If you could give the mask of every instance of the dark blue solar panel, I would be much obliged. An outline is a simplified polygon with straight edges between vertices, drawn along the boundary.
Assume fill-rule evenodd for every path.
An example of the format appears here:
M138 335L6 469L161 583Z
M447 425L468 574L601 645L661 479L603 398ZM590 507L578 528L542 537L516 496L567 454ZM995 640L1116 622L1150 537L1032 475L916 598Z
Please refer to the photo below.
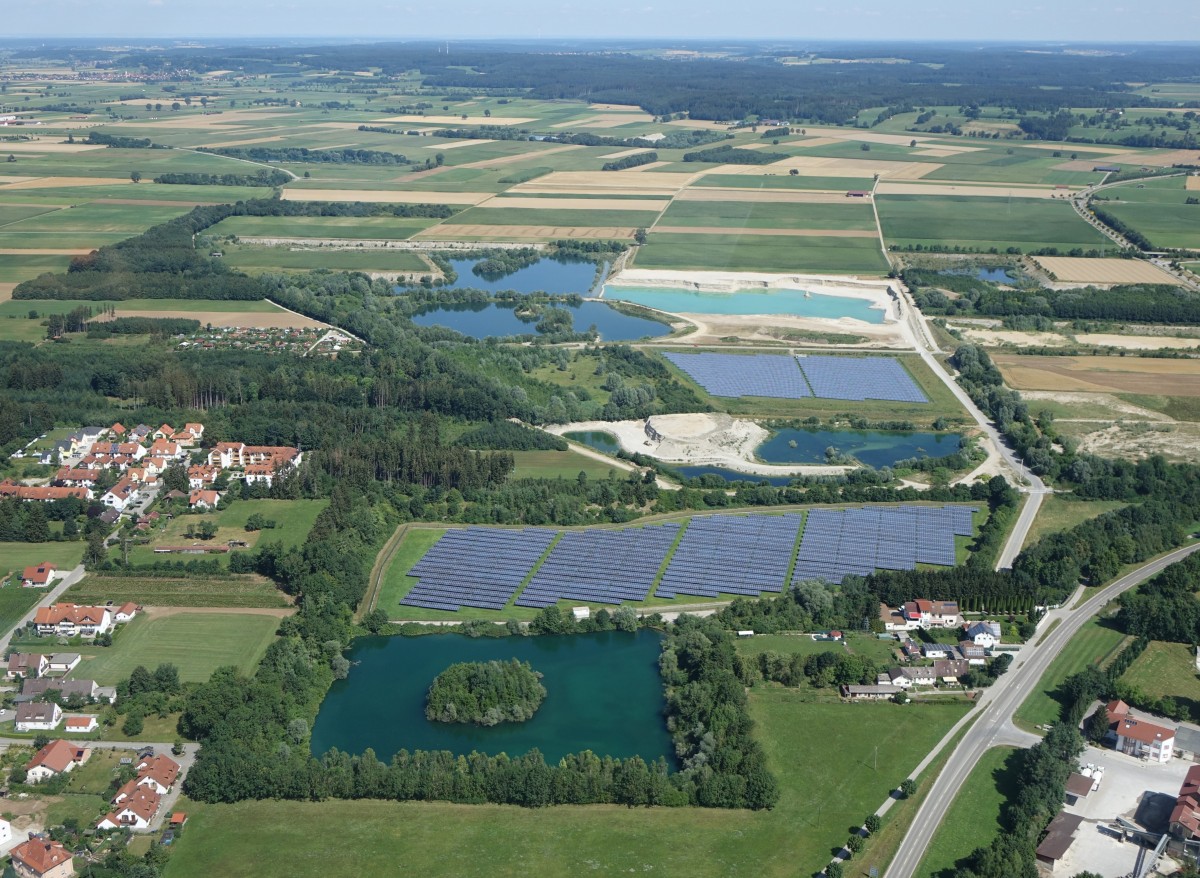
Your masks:
M714 353L687 353L665 352L664 356L708 392L716 396L736 398L746 396L792 399L808 397L812 395L794 359L783 355L749 355Z
M556 531L541 529L512 530L495 528L472 527L447 531L408 573L420 580L399 603L403 605L453 611L465 606L487 609L502 609L554 539Z
M860 401L870 399L927 404L928 399L901 363L896 358L874 356L861 358L813 355L796 357L800 367L815 397L821 398Z
M797 514L775 515L717 515L692 518L655 593L657 597L670 598L680 594L715 598L720 593L751 595L781 591L787 577L788 567L802 518Z

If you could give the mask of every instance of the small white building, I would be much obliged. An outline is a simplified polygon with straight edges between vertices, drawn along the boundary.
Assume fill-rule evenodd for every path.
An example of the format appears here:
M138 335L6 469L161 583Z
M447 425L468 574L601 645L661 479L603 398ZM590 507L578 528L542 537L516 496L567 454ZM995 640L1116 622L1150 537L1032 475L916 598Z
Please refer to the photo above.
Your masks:
M964 634L963 639L972 641L976 645L988 649L994 648L1001 640L1002 629L999 622L991 621L978 621L964 625Z
M590 618L590 609L586 606L577 606L572 608L572 616L575 621L582 621Z
M11 842L13 837L11 825L8 820L0 819L0 846L6 845Z

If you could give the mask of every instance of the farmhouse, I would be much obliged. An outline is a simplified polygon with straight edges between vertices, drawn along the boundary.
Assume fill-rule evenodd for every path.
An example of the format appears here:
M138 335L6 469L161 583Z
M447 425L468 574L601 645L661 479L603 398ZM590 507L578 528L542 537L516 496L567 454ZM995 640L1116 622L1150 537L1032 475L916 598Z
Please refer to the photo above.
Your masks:
M1175 731L1146 721L1127 716L1114 724L1117 737L1116 749L1122 753L1160 763L1169 762L1173 755Z
M62 603L57 603L49 607L38 608L35 613L34 622L40 636L58 635L68 637L80 636L89 638L110 631L113 626L112 614L107 607L85 606Z
M36 836L11 849L12 867L18 878L70 878L75 875L72 855L61 843L44 836Z
M42 747L26 766L28 783L38 783L59 774L69 772L78 766L87 762L91 755L91 750L71 743L62 739L58 739Z
M46 702L26 702L17 706L15 721L15 729L19 732L46 730L51 730L58 727L62 720L62 712L57 704Z
M21 581L23 587L44 587L49 585L58 572L56 566L50 562L45 561L40 564L27 567L23 571Z
M20 653L12 653L7 660L7 669L6 678L11 679L34 677L39 677L49 669L49 661L46 655L42 654Z

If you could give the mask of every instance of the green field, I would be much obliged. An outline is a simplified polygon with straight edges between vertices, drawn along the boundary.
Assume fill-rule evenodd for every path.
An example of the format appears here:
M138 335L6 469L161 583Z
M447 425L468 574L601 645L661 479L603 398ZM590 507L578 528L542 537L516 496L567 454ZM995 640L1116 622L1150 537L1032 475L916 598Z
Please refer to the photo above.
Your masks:
M878 197L876 201L884 236L889 246L915 244L949 247L960 245L980 249L1017 247L1027 251L1053 246L1066 250L1076 247L1103 249L1113 246L1100 233L1077 216L1068 202L1056 200L959 196L892 195Z
M1005 829L1000 822L1001 811L1007 800L1016 794L1018 787L1016 748L996 747L985 752L956 796L953 804L935 834L917 871L920 876L940 876L952 874L957 861L970 855L977 848L986 846Z
M1196 671L1195 651L1190 645L1153 641L1122 676L1121 681L1134 686L1149 696L1155 698L1171 697L1187 705L1200 705L1200 674Z
M555 209L549 205L544 209L475 207L457 214L444 222L443 227L464 224L569 227L601 226L606 227L648 227L654 223L659 214L654 211L635 210Z
M126 625L110 647L99 649L73 672L76 677L94 679L102 685L114 685L127 677L138 664L152 669L162 663L173 663L179 668L181 681L190 682L205 682L216 668L226 665L235 665L243 672L251 672L274 638L280 619L272 615L224 613L183 613L153 618L141 615Z
M862 230L875 232L874 216L870 204L858 199L848 199L843 203L760 203L745 201L702 201L674 200L658 222L663 226L683 226L774 229Z
M1100 618L1090 619L1052 662L1041 679L1037 688L1021 706L1016 713L1015 718L1027 724L1038 725L1052 723L1060 719L1061 705L1055 696L1056 691L1066 678L1092 664L1105 665L1112 659L1125 639L1125 635Z
M230 806L183 803L192 818L167 867L166 878L220 875L230 878L304 878L329 875L331 862L347 874L389 874L399 861L414 874L450 874L463 877L640 873L674 876L792 876L812 874L829 861L831 848L844 842L850 826L859 824L915 766L965 710L964 705L854 705L805 703L795 692L776 688L751 692L751 712L783 794L777 807L769 812L593 806L529 810L509 806L349 801L335 803L249 802ZM814 732L837 729L838 746L813 750ZM287 856L261 856L264 837Z
M1130 183L1104 190L1100 195L1104 200L1097 199L1094 206L1112 215L1141 232L1157 248L1174 248L1200 250L1200 204L1186 204L1187 197L1200 198L1200 190L1185 190L1185 178L1181 176L1161 178L1140 183Z
M558 478L575 479L582 471L591 479L603 479L611 475L621 478L628 475L625 471L572 451L539 450L540 451L511 451L517 465L511 478Z
M226 219L209 229L208 234L215 236L231 235L244 237L388 240L404 240L421 230L438 223L438 219L417 217L268 217L234 216ZM431 194L431 202L437 199Z
M416 253L383 249L350 250L324 248L320 249L292 250L282 247L270 247L256 248L243 247L226 251L224 258L229 265L250 272L267 270L304 271L319 269L334 271L395 272L433 272L428 264Z
M814 272L882 274L889 268L875 238L847 238L820 236L776 236L692 234L651 232L648 243L638 250L634 264L639 268L752 271L769 272Z
M288 601L271 580L252 574L230 575L209 578L199 577L109 577L91 574L69 589L63 599L83 604L102 604L110 600L118 604L131 600L150 606L184 607L277 608L288 607Z
M319 500L240 500L213 514L199 515L181 515L155 530L149 544L136 546L129 552L130 565L148 564L163 560L163 555L154 553L155 546L188 546L203 542L186 536L186 529L205 521L215 522L218 528L214 538L201 544L212 546L225 546L229 540L246 541L251 549L260 542L281 543L286 547L299 545L306 537L327 501ZM245 524L252 515L259 515L276 522L276 527L252 532L245 531ZM218 560L224 565L228 565L228 554L207 556L208 560ZM186 558L181 555L167 555L169 559Z
M1104 513L1121 508L1127 504L1117 501L1078 501L1063 495L1051 495L1044 498L1038 514L1029 530L1024 545L1032 545L1048 534L1064 531Z
M79 565L85 546L82 541L66 542L30 543L0 542L0 578L11 572L20 572L24 567L48 560L63 569L70 569Z
M869 189L873 183L871 177L833 177L795 176L777 174L743 175L712 173L703 176L692 185L699 187L713 187L743 189L785 189L808 190L858 190Z
M45 593L45 589L35 588L24 588L17 584L10 584L0 589L0 636L6 633L12 628L38 603Z

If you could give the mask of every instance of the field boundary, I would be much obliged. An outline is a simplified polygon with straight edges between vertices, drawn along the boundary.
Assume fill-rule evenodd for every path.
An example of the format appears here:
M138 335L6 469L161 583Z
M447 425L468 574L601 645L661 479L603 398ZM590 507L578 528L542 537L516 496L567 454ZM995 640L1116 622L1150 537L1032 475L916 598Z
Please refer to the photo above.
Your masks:
M374 609L382 589L383 578L409 528L409 522L400 525L383 546L377 555L369 576L367 592L354 616L355 621L360 621L365 614Z

